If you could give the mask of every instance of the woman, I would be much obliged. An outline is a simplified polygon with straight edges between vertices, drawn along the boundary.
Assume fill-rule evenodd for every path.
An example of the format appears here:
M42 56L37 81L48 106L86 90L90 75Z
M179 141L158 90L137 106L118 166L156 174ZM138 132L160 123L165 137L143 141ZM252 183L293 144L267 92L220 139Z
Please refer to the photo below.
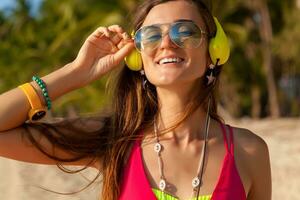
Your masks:
M135 41L131 40L120 26L100 27L86 39L75 60L58 70L40 79L35 77L31 83L11 90L0 96L0 129L1 133L0 156L33 163L73 165L97 168L103 175L102 199L108 200L117 199L191 199L236 200L271 200L271 180L268 147L262 139L248 130L224 125L217 113L217 106L215 92L221 66L220 58L215 61L208 49L209 43L216 34L218 27L209 10L209 6L200 0L146 0L137 10L134 26L135 34ZM129 54L134 50L134 43L142 58L142 69L138 72L123 66L116 80L111 109L100 117L71 119L50 123L25 123L28 111L32 121L40 119L45 111L39 103L51 110L51 101L73 90L83 87L119 66L125 57L130 60ZM30 94L37 94L36 103ZM128 66L133 63L128 60ZM29 93L30 88L35 89Z

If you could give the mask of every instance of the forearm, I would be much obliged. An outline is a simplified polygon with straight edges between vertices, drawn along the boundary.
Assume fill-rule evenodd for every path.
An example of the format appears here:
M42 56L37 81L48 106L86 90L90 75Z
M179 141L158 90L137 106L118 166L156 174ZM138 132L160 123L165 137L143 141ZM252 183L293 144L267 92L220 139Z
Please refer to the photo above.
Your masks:
M18 127L22 124L27 120L29 110L31 108L26 96L20 88L15 88L1 95L0 96L0 131L3 131ZM42 77L43 81L46 83L50 99L53 101L59 97L71 91L81 87L80 74L75 72L72 64L69 64L53 72L46 76ZM39 87L35 82L31 82L32 85L38 93L43 105L46 105L41 91Z

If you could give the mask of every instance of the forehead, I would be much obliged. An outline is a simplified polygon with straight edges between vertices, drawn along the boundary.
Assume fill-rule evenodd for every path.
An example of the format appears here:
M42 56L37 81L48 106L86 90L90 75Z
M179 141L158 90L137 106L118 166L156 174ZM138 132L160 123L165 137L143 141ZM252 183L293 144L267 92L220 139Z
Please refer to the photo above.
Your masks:
M164 3L158 5L152 8L146 17L144 21L143 26L155 24L159 24L170 23L177 21L181 19L186 19L194 21L198 25L203 27L204 23L198 9L196 5L189 1L183 0L179 0L175 1L171 1Z

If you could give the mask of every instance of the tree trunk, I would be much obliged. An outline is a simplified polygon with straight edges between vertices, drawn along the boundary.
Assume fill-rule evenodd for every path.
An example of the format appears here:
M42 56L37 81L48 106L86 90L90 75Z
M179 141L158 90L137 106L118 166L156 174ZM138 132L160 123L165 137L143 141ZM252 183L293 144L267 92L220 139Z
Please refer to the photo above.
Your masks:
M261 92L259 87L255 85L255 86L252 87L251 90L252 108L251 106L251 117L255 119L258 119L260 117L261 113L261 105L260 100L261 96Z
M277 118L280 116L280 112L278 100L277 92L272 65L272 59L271 44L273 36L272 33L272 27L268 8L266 2L263 0L253 0L254 6L255 6L255 10L259 13L260 16L259 31L262 42L262 47L263 65L266 77L268 93L269 97L268 99L269 103L270 114L272 118Z

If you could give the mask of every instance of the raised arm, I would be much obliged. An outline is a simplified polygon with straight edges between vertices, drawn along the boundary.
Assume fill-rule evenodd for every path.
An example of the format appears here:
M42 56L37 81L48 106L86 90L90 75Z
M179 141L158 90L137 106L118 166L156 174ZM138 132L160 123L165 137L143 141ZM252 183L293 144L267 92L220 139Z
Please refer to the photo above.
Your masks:
M59 97L73 90L83 87L96 80L119 65L127 54L134 48L133 42L129 38L122 28L116 25L107 28L101 27L94 31L86 40L80 50L76 59L72 62L46 76L41 79L46 83L50 99L53 101ZM28 113L31 108L29 101L23 91L19 88L15 88L0 95L0 156L7 157L13 159L36 163L53 164L57 162L44 155L34 146L30 144L30 140L26 137L22 137L26 131L22 125L24 124L27 119ZM47 152L52 152L53 145L37 130L32 130L34 137L39 138L40 143ZM41 102L45 105L40 87L34 82L30 83L40 98ZM66 158L72 154L62 149L58 149L55 156ZM86 165L86 161L71 163L72 164Z

